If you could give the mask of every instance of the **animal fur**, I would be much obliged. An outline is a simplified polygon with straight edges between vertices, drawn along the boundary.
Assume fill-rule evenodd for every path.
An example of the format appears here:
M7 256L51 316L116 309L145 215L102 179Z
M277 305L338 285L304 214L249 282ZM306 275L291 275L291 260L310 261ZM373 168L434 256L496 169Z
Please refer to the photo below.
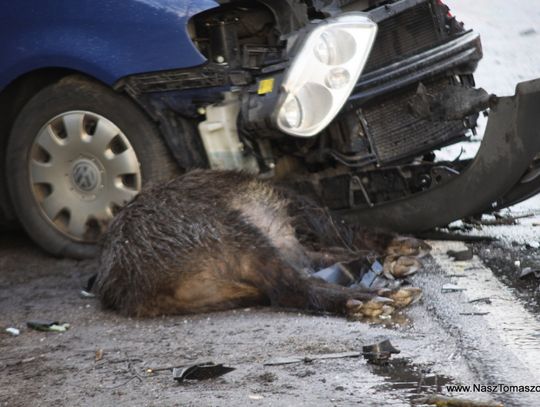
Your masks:
M356 228L351 228L333 219L326 210L311 200L286 190L279 189L248 174L232 171L196 170L144 191L118 213L111 223L104 239L96 288L103 305L127 315L142 316L204 312L258 304L341 313L376 315L412 301L417 292L404 290L397 292L384 291L376 293L329 284L309 276L314 268L330 264L339 259L358 257L359 253L388 252L396 240L395 236L382 233L368 233ZM413 255L419 244L411 244Z

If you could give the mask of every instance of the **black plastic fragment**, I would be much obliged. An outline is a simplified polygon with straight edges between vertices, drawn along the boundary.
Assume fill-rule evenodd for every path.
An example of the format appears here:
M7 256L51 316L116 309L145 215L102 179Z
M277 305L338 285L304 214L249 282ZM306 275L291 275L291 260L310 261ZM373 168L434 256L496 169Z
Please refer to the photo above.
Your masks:
M205 380L218 377L235 370L235 368L231 367L224 366L223 364L216 364L212 362L207 362L193 365L186 367L173 368L173 379L179 382L183 382L185 380Z
M522 279L530 275L534 275L535 278L540 279L540 268L536 269L534 269L531 267L524 267L526 268L522 269L519 278L521 278Z
M480 297L482 298L473 299L467 302L472 303L479 303L492 304L492 300L488 297Z
M401 351L394 347L388 339L383 341L375 344L365 346L364 345L362 349L364 358L370 363L379 365L388 363L389 360L392 354L399 354Z
M434 121L438 121L461 120L465 117L486 109L496 102L497 97L489 94L483 89L477 89L454 85L447 86L444 91L431 94L423 83L419 83L416 93L409 103L409 109L414 116L421 119L426 119Z
M85 287L81 289L80 294L81 298L93 298L96 296L92 292L93 287L95 283L97 277L97 273L91 276L87 281L87 283Z
M468 242L474 243L475 242L492 242L498 240L497 238L489 236L471 235L461 234L463 233L447 232L435 229L428 231L415 233L415 237L425 240L457 241Z
M467 249L459 251L457 251L451 250L447 251L447 255L452 258L453 258L454 261L464 261L471 260L473 257L473 253L471 248L467 248Z

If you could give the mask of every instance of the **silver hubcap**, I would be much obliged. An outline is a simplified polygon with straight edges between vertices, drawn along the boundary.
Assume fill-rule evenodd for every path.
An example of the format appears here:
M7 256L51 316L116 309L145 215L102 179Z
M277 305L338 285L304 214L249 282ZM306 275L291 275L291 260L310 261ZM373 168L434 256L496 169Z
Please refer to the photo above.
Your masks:
M127 203L141 190L141 173L138 159L128 139L112 122L97 114L85 111L70 111L53 118L42 127L33 144L30 156L30 180L34 196L45 216L63 233L73 239L83 241L94 241L98 238L107 222L111 219L119 208Z

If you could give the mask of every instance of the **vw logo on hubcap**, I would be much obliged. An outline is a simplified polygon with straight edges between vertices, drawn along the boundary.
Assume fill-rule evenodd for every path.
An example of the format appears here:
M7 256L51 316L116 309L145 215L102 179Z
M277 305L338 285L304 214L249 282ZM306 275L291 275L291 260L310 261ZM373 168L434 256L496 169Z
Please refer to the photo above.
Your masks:
M80 191L85 192L89 192L94 190L98 185L100 181L100 174L99 170L96 165L89 160L79 160L74 166L72 172L72 179L74 184Z

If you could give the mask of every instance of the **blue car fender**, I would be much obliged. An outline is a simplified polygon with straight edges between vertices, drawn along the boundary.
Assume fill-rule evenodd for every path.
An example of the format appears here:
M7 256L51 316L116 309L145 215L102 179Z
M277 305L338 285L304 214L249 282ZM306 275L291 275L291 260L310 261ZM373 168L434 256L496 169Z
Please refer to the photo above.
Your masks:
M77 1L57 0L45 1L29 0L17 2L4 0L2 6L0 16L0 89L21 75L38 69L51 67L72 69L89 75L111 85L124 76L140 73L191 67L204 63L207 59L197 50L188 33L187 23L193 15L218 6L217 2L210 0L187 1L183 0L83 0Z

